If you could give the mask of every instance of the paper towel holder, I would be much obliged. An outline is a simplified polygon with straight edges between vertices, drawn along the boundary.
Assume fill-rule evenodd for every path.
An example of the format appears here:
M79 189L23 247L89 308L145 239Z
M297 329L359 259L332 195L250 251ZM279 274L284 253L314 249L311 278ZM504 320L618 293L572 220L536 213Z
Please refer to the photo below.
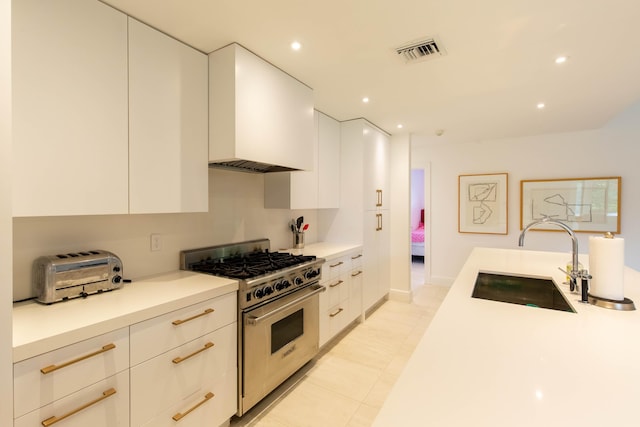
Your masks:
M604 308L613 309L621 311L632 311L636 310L634 302L630 299L625 297L623 300L613 300L595 296L589 294L588 297L589 303L596 306Z

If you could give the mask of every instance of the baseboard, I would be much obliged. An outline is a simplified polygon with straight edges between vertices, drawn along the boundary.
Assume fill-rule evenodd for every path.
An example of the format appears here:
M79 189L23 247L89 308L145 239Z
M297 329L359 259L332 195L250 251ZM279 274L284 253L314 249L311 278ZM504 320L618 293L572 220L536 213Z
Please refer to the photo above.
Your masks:
M413 295L412 291L408 291L395 289L390 289L389 296L389 300L401 302L408 303L412 302L413 296Z

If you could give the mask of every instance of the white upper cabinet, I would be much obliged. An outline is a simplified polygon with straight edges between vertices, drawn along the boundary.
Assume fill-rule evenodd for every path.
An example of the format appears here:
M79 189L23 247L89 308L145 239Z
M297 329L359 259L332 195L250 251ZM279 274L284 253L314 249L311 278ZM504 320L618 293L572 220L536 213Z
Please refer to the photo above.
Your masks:
M389 146L389 137L385 134L366 123L363 128L364 148L364 206L365 210L384 209L389 209L389 195L388 191L389 185L389 159L390 155Z
M120 214L128 212L127 81L127 19L125 15L100 2L91 0L19 0L12 3L13 143L13 216Z
M336 120L320 112L318 116L318 208L340 208L340 187L341 179L340 166L341 132L340 123Z
M253 163L278 166L287 169L312 170L314 157L308 154L313 150L313 94L312 89L237 44L232 44L209 54L209 106L209 161L215 163L242 160Z
M129 183L130 213L206 212L208 208L208 60L206 55L129 17Z
M300 209L339 208L340 192L340 123L317 110L314 115L314 128L313 149L307 155L313 159L313 171L305 171L269 173L265 175L265 208Z

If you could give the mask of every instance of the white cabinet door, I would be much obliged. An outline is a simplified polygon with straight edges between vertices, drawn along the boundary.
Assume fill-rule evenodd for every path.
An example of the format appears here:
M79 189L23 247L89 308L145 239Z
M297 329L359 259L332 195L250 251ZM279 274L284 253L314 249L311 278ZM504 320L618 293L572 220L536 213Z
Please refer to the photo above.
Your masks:
M206 55L129 17L129 115L130 119L129 168L130 213L208 212L208 59Z
M318 120L318 193L318 208L340 208L340 184L341 180L340 165L340 136L341 132L340 127L340 123L336 120L331 118L320 112L317 112Z
M379 130L365 123L363 131L364 143L364 206L365 210L381 209L389 209L388 187L389 155L389 138Z
M13 126L13 216L122 214L128 211L127 116L127 17L122 13L96 0L21 0L13 2L12 18Z
M364 239L363 252L364 258L362 291L363 295L363 309L366 311L374 305L389 292L390 285L389 248L390 239L389 228L389 216L388 211L365 211L364 216Z

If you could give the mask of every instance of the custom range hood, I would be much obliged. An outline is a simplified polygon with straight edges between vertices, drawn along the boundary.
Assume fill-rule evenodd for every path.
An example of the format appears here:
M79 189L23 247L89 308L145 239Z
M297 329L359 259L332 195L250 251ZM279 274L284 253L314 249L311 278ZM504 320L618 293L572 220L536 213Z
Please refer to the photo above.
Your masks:
M314 118L312 89L238 44L234 43L209 54L209 167L229 169L257 173L309 170L313 167L313 140Z

